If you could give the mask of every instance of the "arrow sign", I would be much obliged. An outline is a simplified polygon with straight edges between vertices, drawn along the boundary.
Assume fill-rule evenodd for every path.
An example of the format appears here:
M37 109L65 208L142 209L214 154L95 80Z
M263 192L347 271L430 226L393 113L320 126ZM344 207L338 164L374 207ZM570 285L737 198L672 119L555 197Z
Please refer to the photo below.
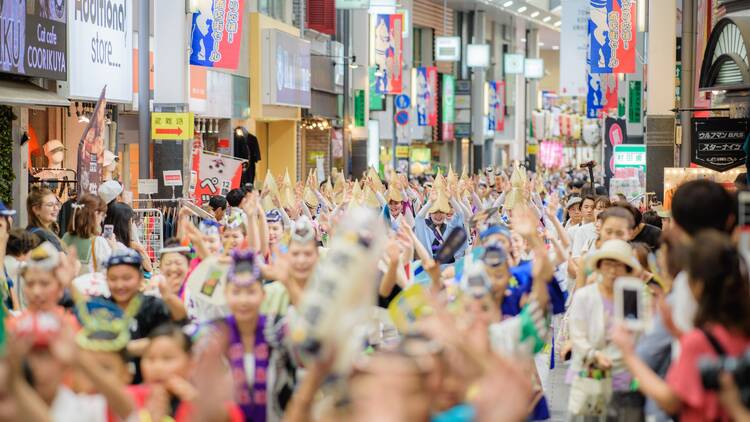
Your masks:
M171 129L163 128L156 128L155 130L156 134L165 135L176 135L178 136L182 134L182 129L179 127Z

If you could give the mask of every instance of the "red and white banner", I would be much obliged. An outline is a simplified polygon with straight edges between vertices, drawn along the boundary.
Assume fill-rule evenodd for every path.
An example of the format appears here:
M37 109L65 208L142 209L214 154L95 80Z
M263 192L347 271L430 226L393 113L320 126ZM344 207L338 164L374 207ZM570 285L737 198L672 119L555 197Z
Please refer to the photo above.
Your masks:
M195 186L193 192L197 206L201 206L209 201L212 196L219 195L225 196L231 190L239 187L241 182L242 166L242 160L205 151L200 148L200 141L195 141L193 152L193 161L192 168L191 187Z

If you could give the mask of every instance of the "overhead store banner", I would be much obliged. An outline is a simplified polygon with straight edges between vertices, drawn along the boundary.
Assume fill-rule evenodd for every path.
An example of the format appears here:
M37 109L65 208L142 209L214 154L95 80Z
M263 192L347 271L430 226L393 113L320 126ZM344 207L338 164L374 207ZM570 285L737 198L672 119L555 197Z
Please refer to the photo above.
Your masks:
M373 33L374 63L380 72L376 76L376 92L380 94L401 94L403 87L403 72L402 68L403 62L403 16L400 14L378 14L375 18L375 25Z
M590 0L589 33L589 56L591 60L591 73L635 73L635 60L636 38L635 28L636 12L636 0Z
M66 27L67 17L66 10L67 0L60 0L43 2L22 0L0 1L0 20L2 32L0 39L0 72L59 80L67 80L67 31ZM82 3L87 11L94 1L79 0L75 3Z
M417 67L417 96L416 103L418 126L428 126L433 127L437 125L437 119L438 115L437 106L437 67L433 66L426 67Z
M77 192L79 197L84 193L90 193L96 195L101 179L103 165L104 143L104 133L109 129L105 123L106 95L106 87L103 87L90 120L83 132L78 147L77 173L78 179L78 187Z
M236 69L239 63L240 49L242 38L242 23L244 7L244 0L211 0L204 2L198 2L201 6L200 10L194 13L192 18L190 64L209 67Z
M585 96L587 92L587 76L585 71L588 46L588 29L590 5L588 0L568 0L562 3L562 19L560 35L560 93L564 96Z
M489 81L489 106L488 125L487 129L493 131L504 131L505 99L505 81Z
M132 71L133 60L132 45L133 11L132 0L109 0L104 9L90 10L93 2L74 0L74 7L68 7L68 37L70 44L76 46L70 50L68 58L70 71L69 94L71 98L97 99L102 85L107 85L107 100L115 102L132 103ZM107 13L98 13L103 10Z
M445 141L455 140L454 126L455 120L455 79L454 75L442 74L441 116L442 128L441 139Z
M719 117L715 118L692 118L693 139L691 151L692 162L699 165L719 172L723 172L745 164L746 154L743 148L749 129L749 119L738 119Z
M219 195L225 196L230 190L239 188L242 172L242 160L209 152L194 148L193 151L193 159L192 178L195 182L194 191L194 197L196 201L196 205L201 206L209 201L212 196Z

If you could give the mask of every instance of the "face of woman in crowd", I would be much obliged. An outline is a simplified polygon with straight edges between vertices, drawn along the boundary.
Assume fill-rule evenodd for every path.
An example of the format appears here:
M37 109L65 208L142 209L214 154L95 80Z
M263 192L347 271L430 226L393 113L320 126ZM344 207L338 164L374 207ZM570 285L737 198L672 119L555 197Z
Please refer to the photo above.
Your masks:
M628 274L627 266L622 262L610 259L602 259L598 265L598 270L602 276L604 282L609 283L613 283L616 278L624 276Z
M57 221L58 216L61 205L57 197L53 194L48 194L44 199L41 204L33 208L34 213L41 222L46 225L54 223Z
M137 295L141 286L141 271L136 267L129 265L116 265L107 269L107 282L110 292L115 303L121 306L127 306L132 298Z
M268 222L268 232L269 244L274 245L279 243L283 235L283 230L284 232L283 226L281 222Z
M437 211L430 214L430 217L434 225L441 225L446 222L447 214L441 211Z
M617 239L625 241L629 241L631 236L631 231L627 220L622 218L614 217L610 217L601 223L601 227L599 231L601 241L605 242L609 240Z
M577 224L581 221L581 216L580 205L577 205L579 204L571 206L568 210L568 215L570 220L573 224Z
M177 292L182 284L184 282L189 270L189 265L188 258L180 253L174 252L173 252L162 255L160 262L160 266L161 272L164 276L174 292Z
M190 354L184 350L183 340L174 336L160 336L150 340L150 344L146 349L140 363L143 379L145 383L163 383L175 376L179 376L183 378L187 378L189 374L190 364Z
M246 322L251 321L257 317L262 302L264 298L264 291L260 282L254 282L244 285L230 282L226 284L225 292L228 306L232 314L238 322ZM236 277L253 277L249 274L237 274Z
M28 268L24 274L24 282L22 286L24 296L26 299L29 310L36 312L48 312L53 310L63 295L63 288L60 282L54 276L51 272L42 270L35 268Z
M600 201L595 204L594 213L594 218L596 219L600 213L604 211L606 209L605 207L605 203Z
M319 258L317 245L313 242L305 242L303 243L294 241L290 243L288 253L290 265L290 274L294 280L307 280L310 276Z

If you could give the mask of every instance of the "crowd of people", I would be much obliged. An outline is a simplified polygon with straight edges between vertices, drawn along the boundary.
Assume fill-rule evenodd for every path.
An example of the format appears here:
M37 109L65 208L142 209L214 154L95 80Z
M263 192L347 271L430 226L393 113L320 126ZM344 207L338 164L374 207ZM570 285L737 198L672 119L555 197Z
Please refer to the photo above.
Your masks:
M156 261L137 233L134 209L119 200L123 188L114 180L101 185L98 195L84 194L64 206L50 189L36 187L27 197L27 228L16 228L17 212L0 205L0 258L3 268L0 344L0 421L434 421L439 422L549 420L550 369L564 367L569 391L566 417L572 420L749 421L750 282L736 193L710 180L687 181L674 192L670 211L642 199L632 203L576 170L534 173L518 166L471 175L448 172L415 179L392 172L382 175L371 169L358 180L346 180L340 172L321 182L312 174L298 184L267 174L261 189L235 189L206 203L211 218L199 218L187 207L180 209L176 237L165 241ZM624 285L637 294L628 306Z

